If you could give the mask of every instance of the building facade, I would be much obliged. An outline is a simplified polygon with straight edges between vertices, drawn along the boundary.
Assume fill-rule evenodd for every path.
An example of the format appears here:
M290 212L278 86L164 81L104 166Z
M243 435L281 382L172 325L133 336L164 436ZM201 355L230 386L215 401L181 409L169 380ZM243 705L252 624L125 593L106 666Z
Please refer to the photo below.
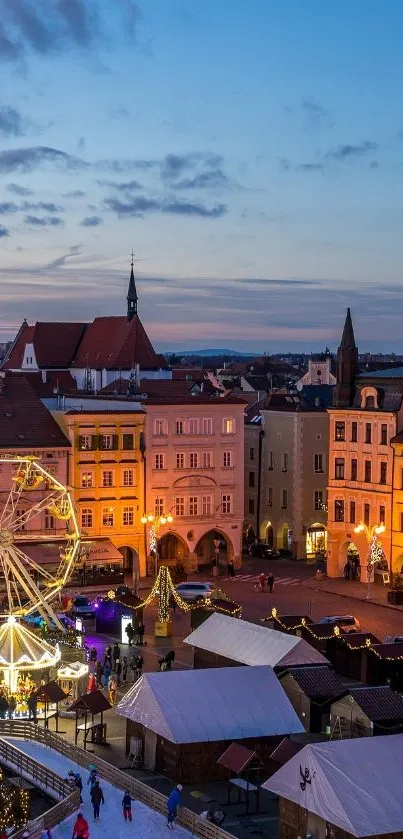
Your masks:
M259 532L260 495L261 483L262 448L262 438L261 419L259 411L255 414L253 409L246 414L244 430L244 536L247 537L248 541L258 537Z
M180 561L188 571L212 563L216 549L233 559L236 566L241 564L241 547L244 516L244 402L239 398L195 397L184 399L171 399L167 396L164 400L148 400L146 407L146 512L159 518L163 514L173 516L173 522L163 524L159 532L159 553L161 558L168 561Z
M305 407L297 397L279 393L272 394L262 412L263 447L261 488L260 539L277 548L290 551L295 558L313 558L319 554L325 554L327 545L326 510L327 464L329 423L326 411L323 407L311 408Z

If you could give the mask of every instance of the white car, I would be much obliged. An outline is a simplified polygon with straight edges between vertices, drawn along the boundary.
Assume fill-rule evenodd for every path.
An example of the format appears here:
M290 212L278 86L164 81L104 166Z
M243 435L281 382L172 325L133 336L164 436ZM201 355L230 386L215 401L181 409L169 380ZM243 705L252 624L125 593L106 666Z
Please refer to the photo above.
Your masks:
M340 616L327 616L320 619L317 623L337 626L341 629L348 633L351 632L360 632L361 628L358 619L351 615L344 615Z
M202 600L209 597L214 589L214 585L209 582L184 582L179 584L175 587L177 592L185 602L194 602L198 600Z

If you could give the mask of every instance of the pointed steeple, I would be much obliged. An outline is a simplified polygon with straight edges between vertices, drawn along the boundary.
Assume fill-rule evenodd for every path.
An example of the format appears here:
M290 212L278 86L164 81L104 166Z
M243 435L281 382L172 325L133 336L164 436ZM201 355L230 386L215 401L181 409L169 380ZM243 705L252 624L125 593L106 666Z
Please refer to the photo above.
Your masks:
M127 319L130 321L137 314L138 308L138 300L135 282L134 273L134 254L132 250L131 263L131 270L127 298Z
M337 352L337 384L334 390L333 397L333 404L337 407L349 407L352 403L354 392L354 383L358 368L358 349L356 345L355 340L350 308L348 308L343 330L341 342Z

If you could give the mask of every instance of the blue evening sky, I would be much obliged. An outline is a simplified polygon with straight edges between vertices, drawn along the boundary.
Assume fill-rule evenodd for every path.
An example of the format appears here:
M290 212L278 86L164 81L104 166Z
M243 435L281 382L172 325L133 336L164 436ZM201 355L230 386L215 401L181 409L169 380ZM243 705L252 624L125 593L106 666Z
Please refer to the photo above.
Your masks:
M337 345L347 304L351 306L360 348L403 352L402 327L403 3L397 0L167 0L0 0L0 213L1 339L11 338L25 315L29 319L89 319L98 314L123 314L131 248L135 250L141 316L157 349L221 346L262 351L311 350Z

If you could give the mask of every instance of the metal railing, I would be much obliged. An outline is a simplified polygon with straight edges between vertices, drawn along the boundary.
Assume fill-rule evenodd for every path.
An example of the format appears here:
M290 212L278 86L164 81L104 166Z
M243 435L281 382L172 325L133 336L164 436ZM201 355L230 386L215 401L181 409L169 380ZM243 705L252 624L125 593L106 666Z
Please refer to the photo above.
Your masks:
M5 753L10 757L13 752L20 764L15 763L20 772L24 772L41 784L45 783L41 778L48 777L48 788L57 791L57 789L49 784L58 782L61 796L68 792L64 800L51 809L41 818L39 827L30 832L30 839L38 839L43 831L56 825L78 809L79 801L79 791L71 792L67 783L54 773L14 746L3 740L4 737L18 738L37 742L56 751L73 762L86 769L94 762L94 756L71 743L52 731L47 730L25 720L0 720L0 762L2 755L6 761ZM133 797L155 811L166 815L166 807L167 797L137 779L118 769L97 756L96 764L101 778L123 791L127 790ZM177 821L194 835L203 839L233 839L232 834L206 821L187 808L181 806ZM23 830L13 834L13 839L22 839Z

